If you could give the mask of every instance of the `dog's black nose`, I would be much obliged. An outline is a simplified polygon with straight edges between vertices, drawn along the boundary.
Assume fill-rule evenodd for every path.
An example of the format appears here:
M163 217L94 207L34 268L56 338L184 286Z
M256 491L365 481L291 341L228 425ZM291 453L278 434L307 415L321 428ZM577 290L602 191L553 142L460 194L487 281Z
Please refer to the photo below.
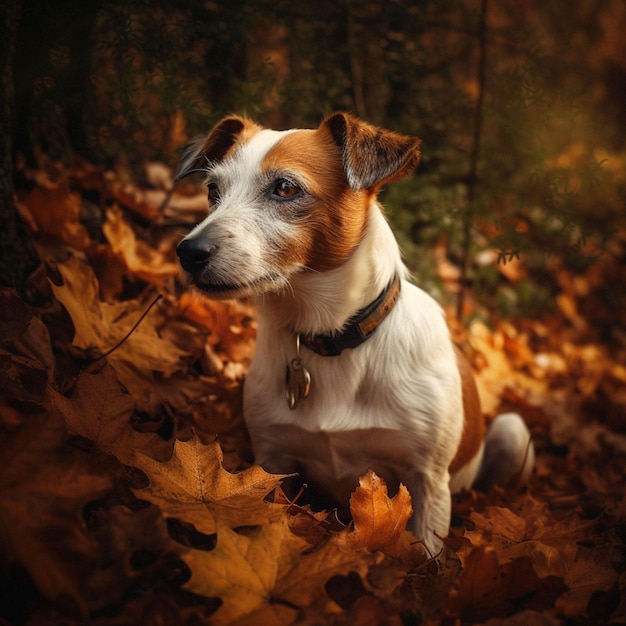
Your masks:
M195 239L184 239L177 247L177 255L184 270L193 274L197 273L205 267L216 247L200 237Z

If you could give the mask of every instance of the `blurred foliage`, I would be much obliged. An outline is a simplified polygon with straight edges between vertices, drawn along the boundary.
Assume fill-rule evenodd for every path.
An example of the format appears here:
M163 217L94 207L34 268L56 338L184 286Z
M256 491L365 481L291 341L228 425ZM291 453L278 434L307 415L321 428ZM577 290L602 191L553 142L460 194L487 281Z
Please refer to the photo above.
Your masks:
M493 249L500 264L522 257L529 276L542 276L556 257L574 270L583 270L601 254L625 254L613 240L624 228L625 167L626 47L622 34L626 21L626 9L622 0L482 2L478 0L388 0L323 0L295 3L284 0L99 1L78 8L68 0L25 1L15 66L27 57L17 98L17 151L28 153L36 143L58 158L68 157L68 145L91 160L139 171L143 160L160 159L174 166L178 150L188 138L207 131L222 115L236 111L277 127L315 126L323 115L335 109L351 110L372 122L423 138L423 159L417 175L385 190L384 201L409 265L423 283L443 297L430 250L435 243L444 243L453 264L469 258L467 281L476 299L509 314L538 313L556 288L541 280L521 279L511 285L479 252ZM486 12L484 84L478 78L481 6ZM482 122L476 147L476 104L482 94Z

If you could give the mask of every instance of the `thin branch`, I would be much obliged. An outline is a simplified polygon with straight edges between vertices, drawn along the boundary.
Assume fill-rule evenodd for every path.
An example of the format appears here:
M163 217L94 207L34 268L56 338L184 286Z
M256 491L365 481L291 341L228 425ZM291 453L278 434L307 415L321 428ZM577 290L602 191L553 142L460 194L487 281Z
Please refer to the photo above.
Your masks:
M111 355L116 350L128 339L141 323L157 302L163 297L162 294L158 294L153 300L129 331L127 332L125 336L112 347L89 364L88 368L92 368L95 364Z
M487 47L487 24L488 0L481 0L478 32L479 48L478 75L478 95L474 112L473 138L470 159L470 169L468 177L468 201L467 210L463 218L462 247L460 269L460 287L457 302L457 318L460 319L462 315L466 290L468 282L468 270L471 245L471 221L478 180L478 169L483 129L483 110L486 81Z

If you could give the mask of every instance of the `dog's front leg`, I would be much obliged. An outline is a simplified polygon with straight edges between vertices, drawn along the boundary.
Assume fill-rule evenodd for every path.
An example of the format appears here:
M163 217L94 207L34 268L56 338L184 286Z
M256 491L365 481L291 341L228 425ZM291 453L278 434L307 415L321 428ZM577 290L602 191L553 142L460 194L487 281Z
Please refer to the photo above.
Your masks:
M416 473L408 477L404 477L402 481L408 489L412 499L413 513L408 526L418 539L421 539L432 556L436 557L443 550L443 543L441 539L447 536L449 528L451 512L451 498L449 486L449 477L446 473L440 476L427 476L422 473Z

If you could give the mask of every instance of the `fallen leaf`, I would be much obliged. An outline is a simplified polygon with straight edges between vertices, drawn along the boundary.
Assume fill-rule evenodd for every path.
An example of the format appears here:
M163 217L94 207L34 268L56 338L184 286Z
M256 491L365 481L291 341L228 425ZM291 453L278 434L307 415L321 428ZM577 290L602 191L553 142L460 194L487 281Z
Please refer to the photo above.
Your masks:
M145 311L148 305L136 300L111 304L99 301L97 280L90 267L72 256L68 261L57 265L64 284L59 286L50 281L55 297L64 305L71 317L75 330L73 345L86 350L95 349L102 354L117 346L107 357L118 377L131 394L137 403L148 403L150 395L156 392L157 382L152 373L157 372L167 377L185 368L184 359L190 354L175 344L160 337L157 329L151 321L157 316L152 310L134 330L131 335L120 344Z
M39 229L50 235L58 236L70 246L79 250L83 250L89 246L90 239L86 229L80 222L81 210L81 195L71 190L66 179L53 183L49 181L46 187L37 187L26 197L24 204Z
M575 559L565 576L565 583L569 589L557 599L556 605L568 617L587 615L588 606L593 594L599 591L608 592L616 587L619 576L612 563L606 558L602 558L602 552L594 552L581 546L578 551Z
M146 454L163 461L170 457L173 444L152 433L140 433L132 428L131 421L135 408L135 403L119 382L111 365L105 364L100 371L92 372L80 372L70 397L64 396L50 388L49 393L50 401L63 415L72 434L77 434L91 441L97 449L113 454L124 464L130 463L139 449Z
M524 557L513 562L500 564L497 552L488 545L481 545L472 549L462 557L463 568L450 595L448 609L450 615L461 616L464 622L469 623L481 622L490 617L502 617L510 614L521 605L532 609L535 603L539 606L552 606L556 598L563 592L564 586L559 577L538 578L530 561Z
M162 287L166 279L173 276L178 276L180 272L177 264L171 261L161 252L150 246L145 242L138 239L130 225L124 218L122 212L118 207L114 206L106 211L106 220L102 227L104 233L111 246L112 251L123 258L128 269L137 276L158 286Z
M426 558L426 552L421 543L414 535L406 530L406 526L413 512L410 494L404 485L400 484L398 491L393 498L389 498L385 481L370 470L359 481L359 485L352 494L350 500L350 510L353 518L354 530L349 534L351 545L356 549L365 548L372 552L380 551L392 556L401 556L408 559Z
M161 216L160 208L166 203L167 197L167 191L155 189L153 190L140 188L130 183L121 181L113 172L107 172L103 178L110 196L120 204L126 207L132 211L137 215L152 222L158 222Z
M246 534L240 534L220 525L217 530L217 547L212 551L189 550L183 557L192 571L192 579L185 585L196 593L209 597L220 596L224 603L213 617L214 624L290 624L295 619L298 609L314 603L332 612L334 604L325 592L324 585L332 576L354 571L364 575L369 564L375 562L375 558L348 548L340 535L336 535L317 550L311 550L307 542L290 531L287 518L284 514L272 522L259 527Z
M209 358L217 359L216 367L217 371L221 371L227 362L249 364L253 355L256 336L256 323L253 310L250 306L239 302L229 302L213 301L194 292L184 292L179 299L180 312L186 317L207 328L210 332L208 339L208 346L212 353Z
M221 597L223 605L214 617L215 624L230 624L243 617L254 618L260 623L291 623L295 617L297 608L277 601L279 596L274 597L274 588L282 574L281 569L290 571L295 554L299 556L309 545L303 540L292 534L286 525L281 533L277 523L260 527L248 535L240 535L226 527L217 527L217 547L211 552L191 550L183 556L192 572L192 577L186 586L196 593L209 597Z
M577 516L557 521L552 520L546 506L527 495L523 503L522 509L517 513L508 508L488 506L483 513L473 512L470 517L475 526L474 530L465 532L465 536L470 539L474 546L488 545L495 551L500 564L505 564L524 557L529 559L538 577L543 579L553 576L564 578L574 562L577 550L577 542L586 537L595 522L581 521Z
M0 545L3 561L18 563L28 571L41 593L51 600L71 602L82 615L88 612L87 589L93 582L91 576L97 557L94 541L87 534L82 519L82 510L87 503L100 497L110 489L112 480L105 470L94 465L89 457L66 444L67 433L62 419L58 414L41 412L37 415L30 415L20 427L0 441L0 457L4 460L0 469Z
M283 506L265 502L264 497L279 485L285 475L269 474L257 465L235 474L227 472L222 465L222 453L218 442L203 445L196 436L189 441L175 443L173 457L166 463L160 463L137 451L131 463L146 473L151 482L147 488L135 491L136 495L159 506L166 517L178 518L192 524L202 533L211 534L216 531L217 522L232 527L254 524L267 521L273 513L284 510Z

